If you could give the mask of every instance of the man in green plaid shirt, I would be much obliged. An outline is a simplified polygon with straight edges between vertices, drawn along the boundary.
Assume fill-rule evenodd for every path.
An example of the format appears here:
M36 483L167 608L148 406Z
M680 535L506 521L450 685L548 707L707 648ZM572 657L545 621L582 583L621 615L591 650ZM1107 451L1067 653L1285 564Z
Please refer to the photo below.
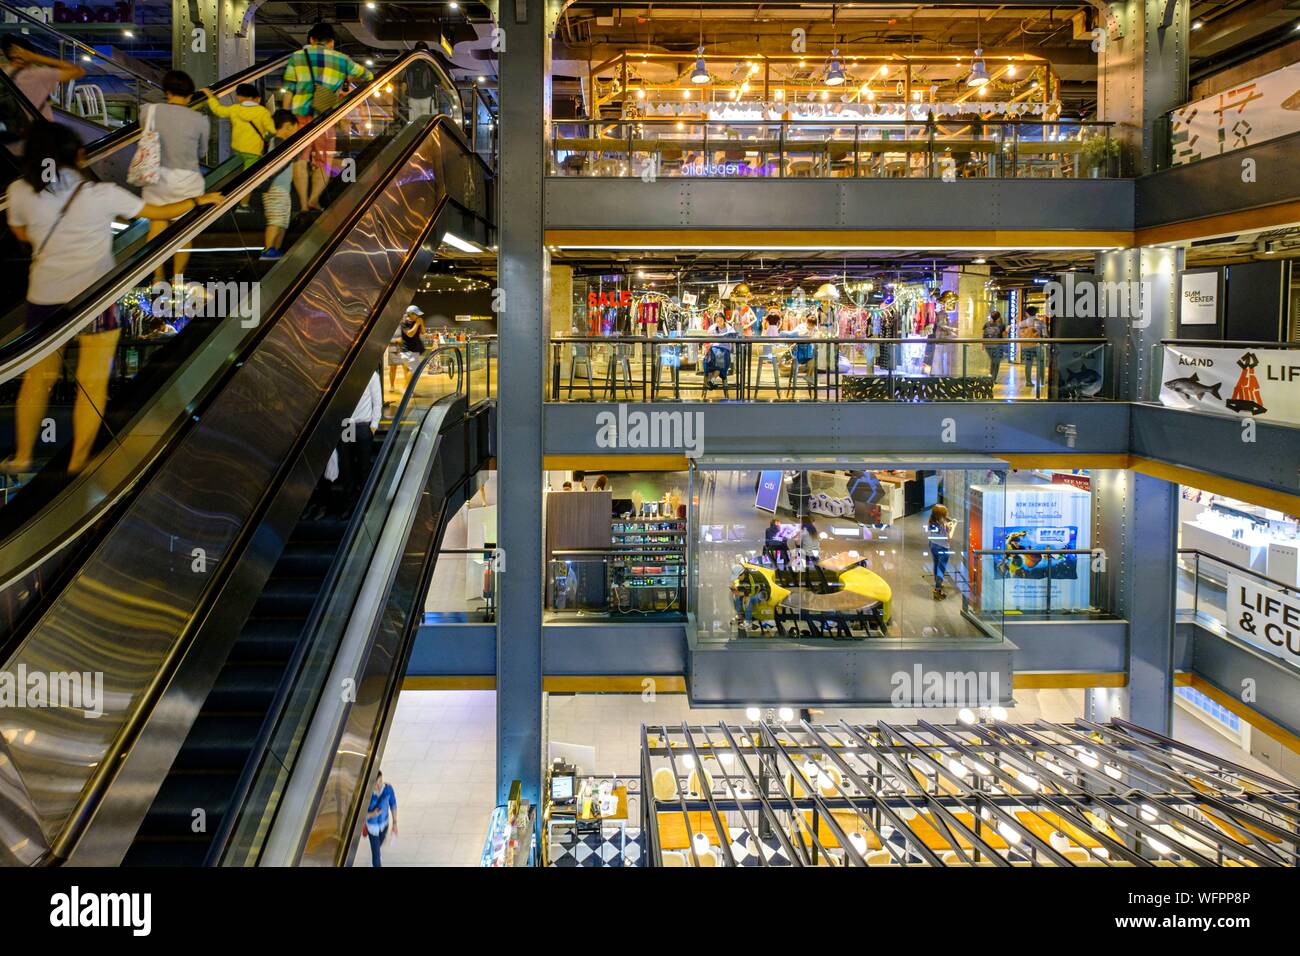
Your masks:
M290 56L283 75L283 105L294 113L301 127L307 125L318 114L332 109L341 99L340 91L348 81L363 82L373 78L372 72L334 48L336 40L332 25L322 22L313 26L309 32L307 45ZM331 158L335 152L336 128L332 126L313 142L304 156L293 164L294 187L303 210L320 210L319 202L330 176L334 174ZM311 167L311 188L308 192L308 163Z

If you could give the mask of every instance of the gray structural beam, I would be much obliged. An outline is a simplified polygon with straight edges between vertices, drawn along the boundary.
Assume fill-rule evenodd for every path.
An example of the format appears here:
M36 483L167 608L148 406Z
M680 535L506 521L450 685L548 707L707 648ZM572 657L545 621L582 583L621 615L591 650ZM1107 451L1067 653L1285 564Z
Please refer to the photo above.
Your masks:
M992 454L1127 454L1130 405L1104 402L866 403L689 403L627 404L625 413L700 415L698 435L703 454L787 454L874 453L945 454L974 452ZM553 403L545 406L545 451L552 455L667 454L687 452L681 447L603 447L597 415L620 415L619 406L611 403ZM1058 426L1074 425L1075 445Z
M547 257L543 239L543 207L546 129L549 121L550 25L553 12L543 0L514 0L500 5L499 75L500 79L499 224L499 279L505 307L498 324L499 363L498 478L499 511L497 544L504 552L505 565L498 575L497 648L497 800L504 803L512 780L522 782L522 796L539 806L542 754L542 482L542 396L545 332L549 327Z
M546 221L548 229L613 229L756 230L755 245L774 229L819 231L836 230L904 231L935 230L953 233L953 245L962 245L961 231L1059 231L1062 245L1075 245L1077 231L1131 231L1134 223L1134 184L1132 180L965 179L947 183L941 179L747 180L703 180L664 177L647 183L638 178L550 177L547 184ZM679 244L690 245L691 236L684 233Z
M1117 124L1116 133L1128 146L1129 157L1126 172L1140 174L1154 171L1162 140L1160 126L1164 114L1186 102L1188 67L1189 0L1126 0L1109 5L1119 21L1121 36L1109 37L1098 43L1098 75L1100 118Z
M1129 622L1127 666L1129 683L1122 694L1105 693L1107 704L1098 711L1090 698L1089 710L1097 716L1116 713L1160 733L1169 733L1172 717L1177 546L1176 536L1178 485L1136 472L1106 470L1093 473L1093 487L1097 502L1097 535L1109 573L1110 605L1113 613Z

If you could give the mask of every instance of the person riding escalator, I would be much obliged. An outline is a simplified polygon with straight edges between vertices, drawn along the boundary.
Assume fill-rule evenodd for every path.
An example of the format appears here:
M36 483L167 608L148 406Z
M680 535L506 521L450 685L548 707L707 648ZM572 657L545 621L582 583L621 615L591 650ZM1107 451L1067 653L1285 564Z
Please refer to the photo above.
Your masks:
M26 310L26 328L36 330L113 266L112 229L113 221L143 217L155 222L173 219L198 206L221 202L221 193L208 193L169 204L151 204L116 184L90 181L83 173L84 146L73 129L42 121L34 125L25 145L23 175L7 190L8 224L18 240L32 247ZM109 373L120 331L115 305L107 308L78 337L77 392L73 415L73 442L68 471L76 475L85 465L98 432L107 396ZM43 426L50 393L63 362L61 350L56 350L27 369L17 400L14 455L0 464L0 471L13 475L32 471L36 441L56 442Z

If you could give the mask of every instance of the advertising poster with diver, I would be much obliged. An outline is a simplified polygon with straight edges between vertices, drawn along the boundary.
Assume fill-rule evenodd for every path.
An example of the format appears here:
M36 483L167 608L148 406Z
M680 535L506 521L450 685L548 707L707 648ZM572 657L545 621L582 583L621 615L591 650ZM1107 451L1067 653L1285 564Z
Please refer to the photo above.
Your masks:
M1004 553L984 554L978 579L981 611L1031 612L1084 609L1091 605L1091 564L1088 555L1051 554L1055 551L1091 549L1091 492L1062 484L1047 485L973 486L971 491L978 499L981 550Z
M1168 407L1233 414L1241 417L1300 424L1300 351L1279 349L1165 346L1159 400Z

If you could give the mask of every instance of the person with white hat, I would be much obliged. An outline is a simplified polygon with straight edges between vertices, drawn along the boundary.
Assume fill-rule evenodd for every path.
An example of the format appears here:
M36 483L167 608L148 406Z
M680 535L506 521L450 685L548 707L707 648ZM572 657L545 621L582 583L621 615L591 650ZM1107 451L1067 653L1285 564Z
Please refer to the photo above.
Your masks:
M390 347L388 368L390 389L396 391L396 372L399 365L405 365L408 371L408 377L415 369L426 349L424 341L425 327L422 310L413 304L408 306Z

